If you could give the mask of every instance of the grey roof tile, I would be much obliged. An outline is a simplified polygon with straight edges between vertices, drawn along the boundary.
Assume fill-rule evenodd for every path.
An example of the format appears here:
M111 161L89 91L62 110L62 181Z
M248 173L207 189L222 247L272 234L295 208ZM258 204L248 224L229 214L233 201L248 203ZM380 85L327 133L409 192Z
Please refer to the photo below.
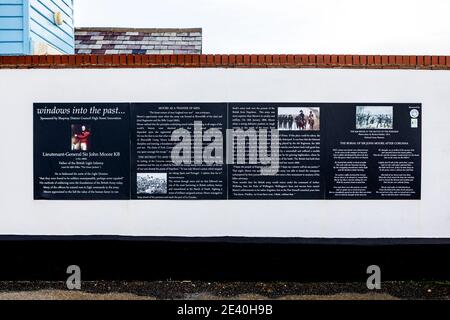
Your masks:
M81 54L126 54L130 53L137 54L167 54L180 53L201 54L202 48L202 29L143 29L121 28L79 28L75 30L75 52Z

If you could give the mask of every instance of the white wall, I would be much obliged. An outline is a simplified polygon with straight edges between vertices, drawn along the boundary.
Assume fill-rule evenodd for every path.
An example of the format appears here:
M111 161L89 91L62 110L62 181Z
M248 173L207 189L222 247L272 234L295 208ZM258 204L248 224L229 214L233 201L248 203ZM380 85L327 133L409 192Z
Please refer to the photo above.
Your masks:
M43 235L94 235L187 236L351 237L450 237L450 71L299 69L215 69L128 69L0 70L0 125L2 134L0 152L0 234ZM255 201L166 201L33 201L33 102L182 102L423 102L422 135L422 200L382 201L357 200Z

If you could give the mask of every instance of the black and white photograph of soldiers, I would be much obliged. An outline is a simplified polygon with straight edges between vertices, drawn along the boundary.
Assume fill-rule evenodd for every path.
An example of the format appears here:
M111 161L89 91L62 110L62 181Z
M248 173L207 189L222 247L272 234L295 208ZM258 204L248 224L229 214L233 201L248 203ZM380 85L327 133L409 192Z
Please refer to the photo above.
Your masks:
M393 129L393 106L356 106L356 129Z
M320 108L316 107L279 107L278 110L278 130L282 131L286 131L288 130L292 131L296 130L305 131L316 131L320 130Z
M137 173L137 194L167 194L167 173Z

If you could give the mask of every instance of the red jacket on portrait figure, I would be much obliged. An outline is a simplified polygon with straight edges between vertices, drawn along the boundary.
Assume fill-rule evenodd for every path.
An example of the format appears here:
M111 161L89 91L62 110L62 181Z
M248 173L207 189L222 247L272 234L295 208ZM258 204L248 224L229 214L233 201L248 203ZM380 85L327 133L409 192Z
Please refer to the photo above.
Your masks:
M85 131L81 133L82 134L77 135L78 140L79 138L80 143L87 143L88 141L89 135L90 137L90 133L89 131Z

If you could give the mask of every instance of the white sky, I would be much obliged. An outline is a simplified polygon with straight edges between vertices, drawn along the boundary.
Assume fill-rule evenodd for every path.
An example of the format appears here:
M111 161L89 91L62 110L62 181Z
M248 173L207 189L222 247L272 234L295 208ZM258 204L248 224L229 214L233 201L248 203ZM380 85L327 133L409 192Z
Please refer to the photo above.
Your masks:
M450 0L444 0L277 0L93 0L75 0L75 26L80 27L150 27L160 28L203 27L203 53L273 53L386 54L450 54Z

